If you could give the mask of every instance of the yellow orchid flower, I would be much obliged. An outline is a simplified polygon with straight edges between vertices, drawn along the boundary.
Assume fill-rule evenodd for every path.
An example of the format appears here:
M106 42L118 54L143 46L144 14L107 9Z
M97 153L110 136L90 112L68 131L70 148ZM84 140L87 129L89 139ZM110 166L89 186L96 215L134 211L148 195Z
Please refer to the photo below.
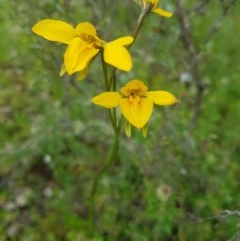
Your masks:
M145 127L151 116L153 109L153 104L168 106L173 104L179 101L172 95L172 94L166 91L148 91L148 87L140 80L134 79L127 83L126 86L122 87L120 92L104 92L96 96L92 100L92 102L97 105L107 108L113 108L119 106L121 112L129 123L139 129L141 129ZM127 124L127 129L126 133L129 132L129 127Z
M125 71L129 71L132 66L131 56L125 46L129 45L133 42L133 38L129 36L122 37L110 42L106 42L98 37L96 30L94 26L88 22L80 23L74 28L69 24L63 21L51 19L46 19L38 22L33 26L32 30L35 34L39 35L48 40L53 41L59 42L68 45L64 55L64 64L61 70L61 75L66 72L70 75L76 72L80 72L80 79L84 78L87 75L88 69L92 61L102 48L103 50L103 57L105 62L121 70Z
M150 11L159 15L165 17L169 18L170 17L174 14L170 12L168 12L160 8L158 8L159 0L141 0L142 4L143 10L147 8L148 8L149 4L150 6Z

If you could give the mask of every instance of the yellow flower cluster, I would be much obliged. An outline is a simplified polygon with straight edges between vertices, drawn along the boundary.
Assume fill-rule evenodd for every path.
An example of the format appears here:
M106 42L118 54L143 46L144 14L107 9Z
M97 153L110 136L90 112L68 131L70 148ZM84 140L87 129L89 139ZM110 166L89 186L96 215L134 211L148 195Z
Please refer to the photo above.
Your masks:
M119 106L122 113L129 123L136 127L136 128L141 129L146 125L151 116L153 109L153 104L162 105L171 105L179 101L173 95L166 91L148 91L148 88L142 81L134 79L127 83L126 86L122 87L120 92L104 92L96 96L92 99L93 103L102 106L106 108L113 108ZM130 133L127 130L126 133Z
M104 62L114 67L123 71L129 71L132 67L132 60L128 48L134 41L136 36L124 36L109 42L104 40L99 37L95 28L91 23L87 22L79 23L75 28L71 25L63 21L52 19L46 19L38 22L33 26L32 30L35 34L39 35L48 40L62 43L67 45L64 55L64 59L60 74L61 76L65 73L71 75L77 72L79 73L79 79L83 79L87 76L89 68L96 56L100 53ZM177 99L170 93L162 90L156 91L148 91L148 88L141 80L133 79L126 84L119 92L115 91L110 91L110 88L106 91L96 96L92 100L93 103L109 109L119 106L121 111L127 122L125 130L129 136L131 132L128 127L132 125L139 129L145 128L152 114L154 104L161 105L171 105L177 102ZM138 0L142 7L142 14L148 14L152 12L165 17L171 17L172 13L163 10L158 7L159 0Z
M62 68L61 73L62 74L66 71L70 75L76 72L80 72L81 79L87 75L89 67L93 60L96 55L102 50L103 52L105 62L121 70L128 71L131 69L132 65L131 57L128 51L124 46L131 44L134 39L130 36L122 37L110 42L106 42L98 37L96 30L94 26L88 22L80 23L74 28L69 24L65 22L58 20L50 19L46 19L39 22L33 26L32 31L36 34L41 36L48 40L53 41L59 42L68 45L64 55L64 64Z
M168 12L160 8L158 8L159 0L141 0L142 8L144 13L145 10L150 11L159 15L165 17L169 18L170 17L173 15L171 12Z

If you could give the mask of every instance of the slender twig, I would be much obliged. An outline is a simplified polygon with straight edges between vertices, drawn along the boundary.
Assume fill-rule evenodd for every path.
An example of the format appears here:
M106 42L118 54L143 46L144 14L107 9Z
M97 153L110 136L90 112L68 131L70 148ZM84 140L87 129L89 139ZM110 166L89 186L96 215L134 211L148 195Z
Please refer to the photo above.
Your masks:
M240 219L240 210L222 210L218 215L208 216L210 217L200 218L195 216L191 214L189 214L190 218L196 222L202 222L211 220L215 220L216 219L221 221L227 218L234 217L239 217Z
M226 16L229 10L237 0L222 1L222 12L220 16L214 22L209 30L208 34L206 36L205 40L199 45L202 45L197 47L194 41L193 37L193 33L191 24L189 20L189 16L184 8L183 0L176 0L176 15L180 26L181 34L181 39L184 47L188 55L188 62L191 75L195 85L195 95L193 109L193 116L191 122L190 129L194 129L196 125L201 112L201 107L203 100L203 95L205 87L199 68L200 68L200 60L201 52L198 50L203 46L207 44L212 37L217 31L220 27L224 17ZM205 8L210 1L211 0L201 0L201 2L195 10L196 11L200 9Z
M207 44L212 37L219 29L223 20L226 16L230 9L234 4L235 2L236 4L237 0L229 0L231 1L226 1L227 3L225 6L223 1L222 6L222 12L220 16L215 20L210 29L207 35L206 34L206 38L203 43L204 45Z
M212 1L210 0L200 0L200 3L196 4L198 5L194 7L193 8L191 11L192 12L194 12L202 14L204 13L207 5L208 4Z
M190 72L195 84L196 93L194 101L193 115L191 123L191 129L192 129L196 126L198 118L200 114L201 107L202 101L203 96L204 86L200 73L199 68L199 55L193 39L192 28L190 22L186 13L184 9L183 2L183 0L177 0L176 3L176 14L180 25L181 33L181 39L183 43L185 49L188 54L188 61L190 69Z

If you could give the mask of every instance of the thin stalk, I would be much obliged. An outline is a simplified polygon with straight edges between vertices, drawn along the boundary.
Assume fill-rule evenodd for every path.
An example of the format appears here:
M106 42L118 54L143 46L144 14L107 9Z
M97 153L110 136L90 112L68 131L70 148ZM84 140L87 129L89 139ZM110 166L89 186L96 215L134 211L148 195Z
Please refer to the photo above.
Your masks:
M118 153L119 145L119 136L123 120L122 115L117 122L117 114L115 108L109 111L109 115L112 126L114 131L114 135L113 142L111 148L108 153L104 164L97 174L93 182L92 188L90 193L89 214L89 225L90 236L94 236L95 225L94 224L94 216L95 198L101 177L105 174L116 158ZM104 61L102 53L101 58L103 71L104 75L104 81L105 91L116 91L116 69L114 66L109 77L108 72L108 65ZM152 6L151 4L148 4L142 12L139 19L138 24L133 32L132 36L134 40L128 47L129 48L132 46L136 39L147 15L150 13Z
M104 60L102 51L101 54L101 60L103 72L104 78L104 87L106 91L110 90L108 88L108 70L107 66L108 67Z
M109 83L108 88L110 91L116 91L116 70L118 70L114 67L113 66L112 70Z
M143 24L145 19L150 12L152 7L152 4L150 3L149 2L143 10L139 18L138 23L132 34L133 40L134 38L133 42L127 47L129 48L133 45L136 40L137 37Z
M92 188L90 194L90 198L89 215L90 235L93 236L94 234L95 225L94 224L94 210L95 198L100 180L103 175L109 168L116 159L118 153L119 145L119 132L118 128L115 128L114 136L113 141L111 148L108 153L105 163L99 171L96 176L94 180Z
M118 153L119 145L119 137L120 129L117 122L117 117L116 110L115 108L113 109L108 110L110 120L114 131L114 135L112 145L107 154L106 159L103 165L96 175L94 180L90 194L89 213L89 224L90 236L93 236L94 234L95 227L94 222L94 216L95 198L101 177L105 174L116 158ZM104 62L103 55L101 55L102 61L102 66L104 75L105 91L116 91L116 68L112 68L112 71L109 77L108 74L108 65Z
M111 109L109 109L108 112L111 123L113 128L115 129L116 125L116 119L115 121L113 113Z

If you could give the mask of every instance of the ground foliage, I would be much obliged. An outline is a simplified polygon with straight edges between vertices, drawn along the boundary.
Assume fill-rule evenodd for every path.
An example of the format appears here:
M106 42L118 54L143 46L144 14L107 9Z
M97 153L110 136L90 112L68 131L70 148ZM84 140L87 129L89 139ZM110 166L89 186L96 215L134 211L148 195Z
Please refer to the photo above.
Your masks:
M58 0L26 1L0 0L0 7L0 145L0 240L56 241L65 240L71 241L100 240L108 241L127 240L145 241L174 240L215 241L240 240L240 224L239 202L240 146L239 142L240 124L240 91L239 40L240 32L239 1L233 1L232 7L226 8L231 1L185 1L183 10L192 27L192 43L195 47L198 57L198 70L203 91L200 91L191 68L192 60L187 48L184 44L184 29L181 29L178 1L161 1L162 6L176 13L168 20L151 15L145 23L136 43L131 50L134 62L133 71L129 73L118 73L120 81L125 82L135 77L141 79L154 89L165 89L175 94L182 101L178 105L168 108L156 107L150 122L148 135L145 139L135 130L130 139L123 135L121 139L119 158L101 180L96 199L95 214L96 232L93 238L88 238L87 210L89 194L93 179L100 167L111 142L112 131L107 121L107 115L102 109L91 104L90 99L101 91L99 68L95 62L86 80L77 83L75 76L59 78L59 74L64 46L51 43L36 36L31 32L31 26L41 19L48 18L61 19L75 24L85 21L89 21L96 25L101 35L110 40L131 33L136 23L140 9L134 1L90 1Z

